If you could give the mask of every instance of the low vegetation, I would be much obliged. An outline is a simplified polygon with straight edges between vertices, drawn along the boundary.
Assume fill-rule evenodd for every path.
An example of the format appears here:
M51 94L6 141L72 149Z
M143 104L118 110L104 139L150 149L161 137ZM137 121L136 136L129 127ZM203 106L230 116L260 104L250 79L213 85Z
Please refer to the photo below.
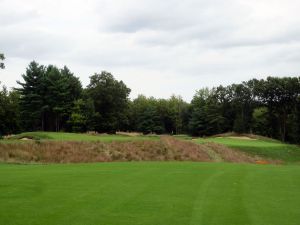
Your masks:
M31 132L9 137L4 140L0 141L0 160L4 162L11 162L26 163L30 162L39 163L69 163L92 162L131 161L187 161L210 162L227 162L250 163L256 163L262 161L266 163L282 163L288 159L293 158L296 162L298 159L288 152L284 157L270 157L270 155L258 154L254 150L249 152L241 151L236 150L236 139L228 138L233 145L226 147L226 143L222 143L220 138L202 139L191 140L189 136L146 136L137 134L133 135L124 133L121 135L100 135L65 133L43 132ZM248 140L238 140L246 146L256 148L259 144L254 141L250 143L254 145L246 145ZM261 147L267 146L268 142L262 142ZM279 145L279 142L273 141L272 143ZM295 153L299 154L299 150Z

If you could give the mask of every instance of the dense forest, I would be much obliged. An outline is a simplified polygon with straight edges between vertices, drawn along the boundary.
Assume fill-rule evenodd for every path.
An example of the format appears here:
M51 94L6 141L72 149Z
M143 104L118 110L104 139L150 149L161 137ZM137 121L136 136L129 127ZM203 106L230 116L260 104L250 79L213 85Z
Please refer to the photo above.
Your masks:
M129 99L130 89L121 81L116 80L112 74L104 71L91 76L89 85L84 89L79 79L66 67L60 69L52 65L44 66L32 61L22 76L22 81L18 81L18 86L9 92L3 85L0 91L0 135L14 134L25 131L34 131L38 130L51 131L85 132L90 131L113 133L117 131L135 131L144 133L171 134L189 134L195 136L207 136L225 132L252 133L270 137L293 143L300 143L300 77L286 77L282 78L272 77L262 80L253 79L245 82L224 87L206 88L198 90L190 103L185 102L180 96L172 96L168 99L162 99L150 98L140 95L135 99ZM2 70L5 64L1 63ZM0 55L2 61L4 56Z

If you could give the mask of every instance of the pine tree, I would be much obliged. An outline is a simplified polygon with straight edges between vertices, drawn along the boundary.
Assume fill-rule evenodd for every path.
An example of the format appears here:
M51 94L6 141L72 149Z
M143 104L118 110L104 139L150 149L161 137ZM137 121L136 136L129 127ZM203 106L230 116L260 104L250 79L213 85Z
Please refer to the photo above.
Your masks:
M46 109L46 105L44 103L44 97L46 92L45 81L44 83L45 77L45 67L33 61L31 62L26 70L26 74L22 75L24 82L16 82L22 87L15 90L18 90L21 96L20 97L21 117L25 130L44 130L44 113Z

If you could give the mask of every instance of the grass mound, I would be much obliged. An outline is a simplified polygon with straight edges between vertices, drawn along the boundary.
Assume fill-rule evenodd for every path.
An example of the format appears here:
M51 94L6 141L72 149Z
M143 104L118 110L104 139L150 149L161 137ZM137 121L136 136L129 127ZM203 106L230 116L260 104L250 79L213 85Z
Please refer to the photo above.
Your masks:
M229 132L226 133L224 133L211 136L211 137L215 138L213 137L225 137L234 138L239 139L237 138L244 139L255 139L269 141L278 141L271 138L259 135L243 133Z
M236 138L232 138L232 136L220 137L201 138L194 140L200 144L211 142L221 144L231 148L239 150L244 152L248 154L255 155L276 160L280 160L288 162L300 162L300 147L296 145L287 144L273 139L258 138L246 136L250 139Z
M12 137L8 138L8 140L48 140L53 138L48 134L50 133L42 132L27 132L25 133L19 134L14 136L10 136Z
M143 136L141 135L131 136L119 134L117 135L97 134L82 134L76 133L54 132L27 132L17 135L13 136L7 139L9 141L16 141L24 139L33 140L39 140L44 141L42 140L50 141L48 140L57 141L85 141L89 142L94 141L108 142L117 141L121 141L142 140L146 140L157 139L157 137L155 136Z
M220 162L224 161L229 162L250 163L254 163L262 158L252 157L239 151L235 151L222 145L210 143L199 145L190 141L182 140L167 136L161 136L158 140L139 140L123 141L101 142L93 142L84 141L80 142L70 141L48 141L30 142L0 143L0 161L7 162L11 162L26 163L30 162L39 163L69 163L92 162L130 161L184 161L215 162Z
M289 162L300 162L300 147L295 145L286 144L279 141L251 135L246 136L234 134L225 134L208 138L192 138L186 135L178 135L167 138L168 136L147 136L136 134L132 135L124 134L111 135L103 134L85 134L45 132L29 132L13 136L7 139L0 140L0 160L5 161L15 160L25 162L31 161L38 162L59 162L57 154L61 156L61 161L66 162L94 162L93 157L99 159L95 161L110 161L151 160L178 160L199 161L252 162L264 160L274 164L280 161ZM78 160L67 160L67 155L73 158L81 158L82 152L84 152L91 157L82 161ZM192 142L200 144L200 147L196 147L192 144L186 144ZM156 147L153 147L152 141L156 141ZM157 149L155 157L152 149ZM137 142L145 142L141 145ZM208 155L208 159L205 158L204 155ZM102 160L96 157L101 156ZM53 156L56 159L49 159ZM120 157L115 156L120 154Z
M67 224L78 225L86 224L125 225L179 225L188 224L211 225L264 225L268 224L277 225L288 224L295 225L300 223L300 190L300 166L249 165L216 163L157 163L116 163L64 165L14 165L0 164L0 224L11 225L63 225Z

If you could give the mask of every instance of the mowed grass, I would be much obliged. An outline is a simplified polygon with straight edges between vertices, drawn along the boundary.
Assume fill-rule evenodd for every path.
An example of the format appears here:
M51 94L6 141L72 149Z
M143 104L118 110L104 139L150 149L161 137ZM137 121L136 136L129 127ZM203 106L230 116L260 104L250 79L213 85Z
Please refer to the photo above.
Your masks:
M231 148L237 149L253 155L256 155L269 158L271 159L282 160L286 162L300 162L300 147L296 145L293 145L280 142L280 141L264 139L265 140L259 139L250 139L252 140L234 138L226 137L214 137L210 138L201 138L193 140L198 143L213 142L225 145Z
M21 140L23 138L27 138L35 140L39 140L44 141L42 140L53 141L99 141L104 142L121 141L142 140L148 140L157 139L157 137L155 136L137 136L115 135L111 135L101 134L97 135L85 134L74 133L54 132L28 132L13 136L11 138L2 140L2 142L13 142Z
M143 162L145 163L120 163L52 165L18 165L0 164L0 224L11 225L64 225L68 224L77 225L97 224L114 225L154 225L267 225L298 225L300 220L300 167L291 165L285 166L212 163L193 163L189 162L155 163Z

